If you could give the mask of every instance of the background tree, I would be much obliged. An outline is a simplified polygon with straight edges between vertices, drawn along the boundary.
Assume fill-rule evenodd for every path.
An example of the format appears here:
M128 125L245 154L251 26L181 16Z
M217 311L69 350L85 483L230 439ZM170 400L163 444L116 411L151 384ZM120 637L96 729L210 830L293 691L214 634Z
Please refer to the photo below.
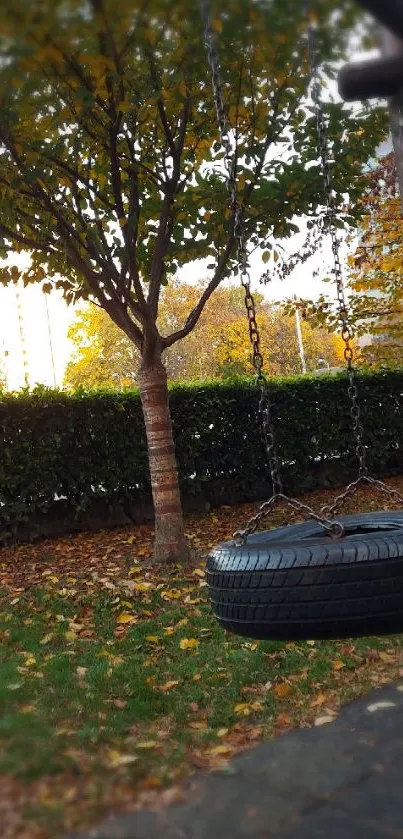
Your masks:
M286 314L282 305L269 308L266 304L259 316L259 328L266 373L270 376L289 376L301 374L301 363L294 316ZM249 342L244 318L239 317L230 322L220 333L220 337L215 350L217 369L216 375L225 377L249 372L251 367ZM307 372L312 372L323 367L339 367L343 365L344 346L340 336L320 327L313 328L308 322L302 322L301 327Z
M221 286L206 306L195 329L182 341L169 349L164 360L169 381L186 381L228 377L252 373L251 352L242 288ZM116 326L104 311L90 304L79 311L68 333L73 345L73 353L66 370L65 383L67 387L130 387L138 383L140 354L129 339ZM264 301L258 292L254 299L258 307L258 319L267 374L274 376L296 375L302 372L294 317L285 316L283 306L273 306ZM343 343L340 336L319 328L313 329L309 323L302 322L302 332L308 373L324 366L335 367L343 364ZM162 293L158 322L161 333L181 324L193 301L199 299L202 285L173 282Z
M391 153L380 160L378 165L368 172L366 189L363 198L364 214L360 227L359 246L349 261L351 269L350 285L352 292L352 315L357 333L368 337L369 343L362 347L362 362L373 367L394 367L403 365L403 219L394 154Z
M73 389L84 387L88 388L105 387L123 388L133 386L138 379L140 356L139 352L134 344L120 328L114 323L103 309L88 304L78 311L75 319L68 330L68 336L73 346L73 351L66 369L65 380L65 385Z
M44 289L61 288L67 300L94 299L142 353L140 384L148 442L156 524L155 555L161 559L187 556L162 353L190 334L213 292L234 267L234 218L230 210L200 18L184 0L82 0L2 0L0 18L0 256L21 249L33 253L29 269L2 268L3 283L22 277L25 283L44 281ZM292 0L212 2L212 26L218 37L224 89L236 163L237 198L251 247L262 247L268 255L273 237L286 237L297 229L296 216L314 213L322 201L323 187L317 156L315 117L303 101L309 84L309 60L302 38L306 22L302 5ZM353 199L360 194L360 169L378 142L385 120L329 101L327 108L337 202L349 191ZM210 275L200 298L179 329L163 337L156 326L161 288L180 265L208 256ZM319 21L318 50L328 72L344 53L355 6L347 1L341 12L338 0L312 0L312 9Z
M348 259L347 290L349 302L349 318L361 345L356 360L361 366L398 368L403 365L403 220L394 153L392 152L366 168L363 194L360 202L362 211L357 235L350 239L350 245L355 244L355 249ZM337 309L333 296L321 295L318 301L300 300L299 304L304 306L312 326L321 325L333 332L340 329ZM294 304L290 303L287 311L291 311Z

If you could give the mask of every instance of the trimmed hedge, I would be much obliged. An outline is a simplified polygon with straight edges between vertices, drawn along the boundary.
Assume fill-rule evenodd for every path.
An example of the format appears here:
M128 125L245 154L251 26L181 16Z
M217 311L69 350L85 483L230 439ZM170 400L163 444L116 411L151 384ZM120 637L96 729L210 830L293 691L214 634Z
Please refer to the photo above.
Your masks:
M4 437L0 461L0 539L25 538L87 527L98 527L149 518L152 514L145 432L138 391L77 393L73 395L40 389L31 394L5 395L0 399L0 421ZM186 510L265 498L271 493L270 477L259 430L257 389L251 379L226 382L212 382L171 387L170 400L182 493ZM342 484L354 477L356 468L345 376L322 376L270 381L276 424L276 435L283 466L285 489L293 493ZM374 474L385 476L401 472L403 440L403 370L360 375L359 388L369 465Z

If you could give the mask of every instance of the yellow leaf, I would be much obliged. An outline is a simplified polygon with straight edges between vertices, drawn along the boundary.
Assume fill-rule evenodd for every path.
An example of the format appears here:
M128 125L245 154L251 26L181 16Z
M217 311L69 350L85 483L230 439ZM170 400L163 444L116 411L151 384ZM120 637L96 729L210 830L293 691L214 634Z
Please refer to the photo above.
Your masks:
M117 767L130 764L139 759L133 755L122 754L118 750L110 749L108 753L108 761L109 765L113 767Z
M345 667L345 663L341 660L335 660L333 664L333 669L336 671L338 671L344 668Z
M324 704L326 702L328 698L326 694L322 692L320 692L312 702L312 706L320 706Z
M69 630L65 632L64 637L67 639L65 640L72 641L77 640L77 636L75 632L71 630Z
M49 643L53 637L54 635L54 633L52 632L47 634L40 640L40 644L43 645L45 645Z
M167 590L161 591L161 597L168 600L175 600L180 598L182 593L180 590L176 589L170 589L172 590Z
M205 573L203 570L199 569L195 569L193 572L193 574L201 578L203 578L205 577Z
M189 639L185 638L181 640L179 645L181 650L194 649L199 645L199 641L196 639Z
M393 663L396 661L396 657L386 652L380 651L379 654L379 658L382 662L387 663Z
M214 747L209 750L209 754L215 756L230 754L233 750L233 749L234 748L229 745L221 744Z
M159 641L159 636L155 635L149 635L144 639L151 643L158 643Z
M136 748L142 749L144 750L156 748L155 747L159 744L155 741L149 740L151 741L147 741L141 742L136 744Z
M36 660L34 656L28 656L25 660L24 664L28 667L36 664Z
M168 636L170 636L174 634L174 630L175 631L173 626L169 626L164 629L164 634Z
M227 735L229 730L228 728L221 728L217 730L217 737L221 738Z
M134 622L135 620L134 616L128 613L121 613L117 618L117 623L120 624L129 624Z
M250 715L250 707L248 703L238 703L234 708L234 712L237 714L246 716Z

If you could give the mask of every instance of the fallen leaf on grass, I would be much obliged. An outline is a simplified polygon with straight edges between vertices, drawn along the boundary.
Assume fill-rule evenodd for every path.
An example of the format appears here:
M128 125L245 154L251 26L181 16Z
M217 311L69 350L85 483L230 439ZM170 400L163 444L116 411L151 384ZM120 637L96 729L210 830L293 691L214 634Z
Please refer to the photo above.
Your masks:
M134 623L136 619L135 618L132 614L126 613L121 613L117 618L117 624L123 624L121 625Z
M225 737L228 733L229 729L227 728L219 728L216 733L219 738Z
M230 754L234 751L234 747L228 744L227 745L223 744L221 744L214 747L213 747L208 751L209 755L215 756L226 755Z
M166 693L168 692L178 685L179 685L179 680L174 680L166 682L163 686L162 684L159 688L162 692Z
M134 755L123 754L117 750L111 749L108 753L107 757L108 763L112 768L116 768L121 766L128 765L137 761L138 757Z
M292 718L289 716L285 714L279 714L275 719L275 723L274 723L276 728L285 729L291 727L292 727L293 723Z
M54 636L54 633L52 632L47 634L38 642L42 645L46 645L47 644L51 641Z
M274 690L277 697L282 699L288 697L292 690L291 686L285 683L280 683L275 686Z
M150 643L154 644L159 642L159 636L155 635L151 635L144 637L146 638L144 639Z
M320 692L311 703L313 707L322 705L326 702L328 698L326 694L322 692Z
M162 599L169 600L175 600L179 599L183 595L182 594L181 590L177 589L173 589L169 590L164 590L160 592L160 595Z
M105 700L106 704L110 704L119 709L123 709L127 706L127 701L119 699L112 699L110 700Z
M346 666L344 662L341 660L337 660L333 662L333 669L336 671L338 671L342 669Z
M263 710L263 703L256 701L249 703L238 703L234 708L234 713L245 716L249 716L253 710L257 712Z
M383 662L388 664L389 663L395 663L397 659L395 655L385 652L380 651L379 654L379 659Z
M179 644L181 650L183 650L194 649L198 647L199 643L198 639L194 639L182 638Z

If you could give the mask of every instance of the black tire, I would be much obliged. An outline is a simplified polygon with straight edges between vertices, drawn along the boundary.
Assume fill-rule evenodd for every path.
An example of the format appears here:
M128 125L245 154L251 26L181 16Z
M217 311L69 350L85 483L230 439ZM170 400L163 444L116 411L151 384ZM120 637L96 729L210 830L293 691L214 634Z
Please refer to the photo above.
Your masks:
M311 521L251 535L241 547L226 542L215 549L209 557L207 567L207 581L214 614L223 627L233 633L255 639L295 640L340 638L401 632L403 628L403 512L382 512L340 517L347 533L343 539L336 540L329 538L319 525Z

